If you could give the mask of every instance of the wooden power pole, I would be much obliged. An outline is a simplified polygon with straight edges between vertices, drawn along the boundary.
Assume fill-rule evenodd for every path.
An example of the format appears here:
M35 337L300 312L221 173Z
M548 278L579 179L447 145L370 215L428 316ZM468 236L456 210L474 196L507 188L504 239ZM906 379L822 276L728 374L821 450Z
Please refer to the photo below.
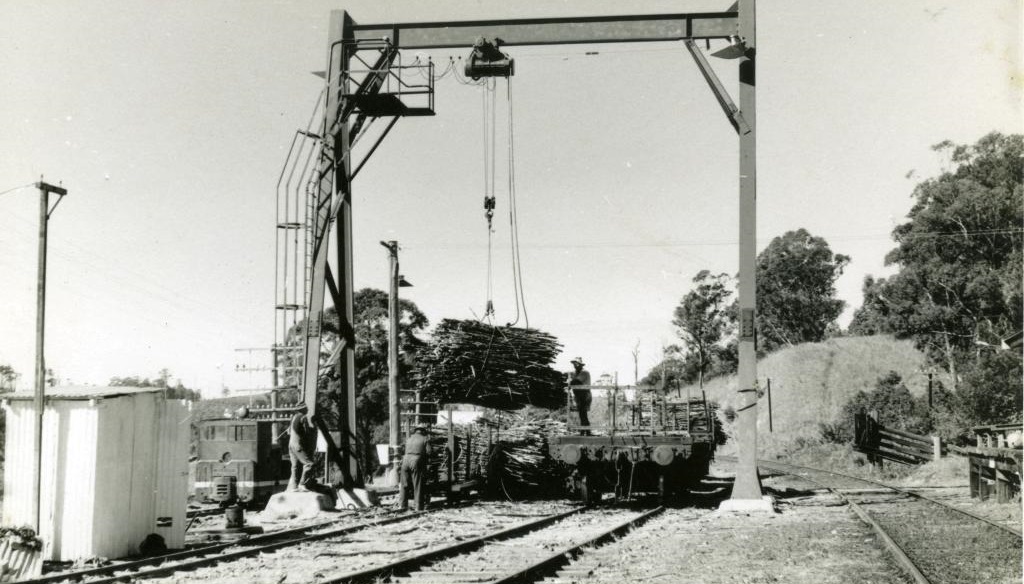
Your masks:
M49 184L40 180L36 185L40 192L39 241L37 282L36 368L35 377L35 397L34 401L36 417L34 432L34 449L35 471L33 478L35 530L38 536L41 529L41 486L42 464L42 436L46 374L44 352L47 238L48 234L48 219L67 191L64 187ZM49 205L49 196L51 192L59 196L52 210Z

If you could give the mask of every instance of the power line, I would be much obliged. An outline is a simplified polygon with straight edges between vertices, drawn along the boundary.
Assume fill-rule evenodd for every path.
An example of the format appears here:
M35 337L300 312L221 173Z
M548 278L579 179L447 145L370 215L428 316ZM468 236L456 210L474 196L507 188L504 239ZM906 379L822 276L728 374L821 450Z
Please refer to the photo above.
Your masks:
M0 195L2 195L19 190L36 186L36 182L32 182L25 185L18 186L2 191L0 191Z
M576 249L599 248L673 248L690 247L733 246L738 245L738 240L686 240L682 241L673 241L621 242L601 241L585 243L557 243L524 244L520 247L538 249ZM1012 228L1010 229L972 230L953 232L921 232L905 234L902 238L907 239L919 237L952 237L998 235L1017 235L1024 234L1024 228ZM840 241L864 241L893 239L891 234L865 234L863 235L817 235L829 242ZM444 249L471 249L480 248L479 244L422 245L414 243L403 246L411 250ZM758 238L758 243L768 243L776 237L770 238Z

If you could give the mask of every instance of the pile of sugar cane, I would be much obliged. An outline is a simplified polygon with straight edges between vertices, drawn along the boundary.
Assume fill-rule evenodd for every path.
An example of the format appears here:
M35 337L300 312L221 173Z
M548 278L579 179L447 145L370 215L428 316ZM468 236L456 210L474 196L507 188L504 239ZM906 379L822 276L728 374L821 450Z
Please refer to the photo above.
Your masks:
M478 321L445 319L438 324L428 348L420 353L413 375L424 398L436 400L442 404L473 404L501 410L515 410L528 405L553 409L565 404L565 376L551 367L562 347L553 336L535 329L492 326Z
M564 496L565 481L572 469L551 458L548 447L550 437L567 434L566 421L552 418L544 412L533 411L520 413L493 411L471 424L456 424L453 428L455 436L455 460L452 473L455 483L478 478L492 497L519 499L553 496ZM447 481L447 427L434 427L431 434L432 454L430 461L430 474L438 481Z
M549 438L568 433L566 421L537 416L517 416L510 420L508 415L503 415L505 424L500 433L499 447L492 452L488 473L488 483L496 491L496 495L516 499L549 496L564 496L566 479L572 469L554 460L549 454Z

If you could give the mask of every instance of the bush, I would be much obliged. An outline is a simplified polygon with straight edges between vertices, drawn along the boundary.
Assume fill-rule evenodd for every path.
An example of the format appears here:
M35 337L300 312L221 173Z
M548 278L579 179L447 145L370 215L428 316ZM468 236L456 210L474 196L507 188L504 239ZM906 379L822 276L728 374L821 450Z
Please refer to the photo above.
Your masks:
M914 398L898 373L891 371L877 379L875 390L868 392L858 392L844 405L839 419L829 424L821 424L822 437L828 442L847 442L853 440L853 424L854 416L859 413L877 411L878 421L882 426L925 435L931 431L934 424L927 402L927 396L918 399Z
M1022 420L1022 368L1020 355L1013 351L986 352L980 355L978 359L964 374L960 388L958 389L961 413L970 425L982 425L1018 421Z

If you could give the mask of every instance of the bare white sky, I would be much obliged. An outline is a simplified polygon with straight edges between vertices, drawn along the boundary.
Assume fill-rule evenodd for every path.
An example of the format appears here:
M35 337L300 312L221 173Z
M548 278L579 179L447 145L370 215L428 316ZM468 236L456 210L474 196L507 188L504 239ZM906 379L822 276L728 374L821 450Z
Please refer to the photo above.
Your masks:
M345 7L358 22L447 20L722 10L731 2L520 1L512 2L238 2L4 2L0 12L0 192L38 180L61 181L72 192L51 218L47 318L47 361L60 377L79 383L105 383L111 376L153 376L165 366L185 383L214 393L222 382L236 388L268 383L266 377L235 373L237 363L267 364L234 350L273 342L274 186L294 130L306 123L322 82L309 72L324 69L329 10ZM700 269L735 273L737 264L737 139L681 43L513 48L517 178L523 270L530 325L557 335L566 347L558 366L581 354L595 374L610 372L632 382L632 349L639 340L641 374L658 360L662 345L673 342L671 312ZM863 275L884 273L883 256L893 245L888 233L910 208L912 186L941 169L942 160L928 148L943 139L969 144L989 131L1021 131L1021 1L984 2L779 0L758 5L759 247L788 230L804 227L854 259L837 287L850 312L860 304ZM481 314L485 300L486 236L482 210L481 91L447 79L438 82L435 118L402 119L354 184L356 287L387 288L386 254L377 241L395 238L402 246L402 271L416 286L402 291L434 321ZM32 188L0 195L0 360L22 372L21 388L31 387L33 371L38 193ZM499 189L495 289L498 322L514 319L503 189ZM713 66L736 98L735 63L712 59ZM438 63L467 50L430 52Z

